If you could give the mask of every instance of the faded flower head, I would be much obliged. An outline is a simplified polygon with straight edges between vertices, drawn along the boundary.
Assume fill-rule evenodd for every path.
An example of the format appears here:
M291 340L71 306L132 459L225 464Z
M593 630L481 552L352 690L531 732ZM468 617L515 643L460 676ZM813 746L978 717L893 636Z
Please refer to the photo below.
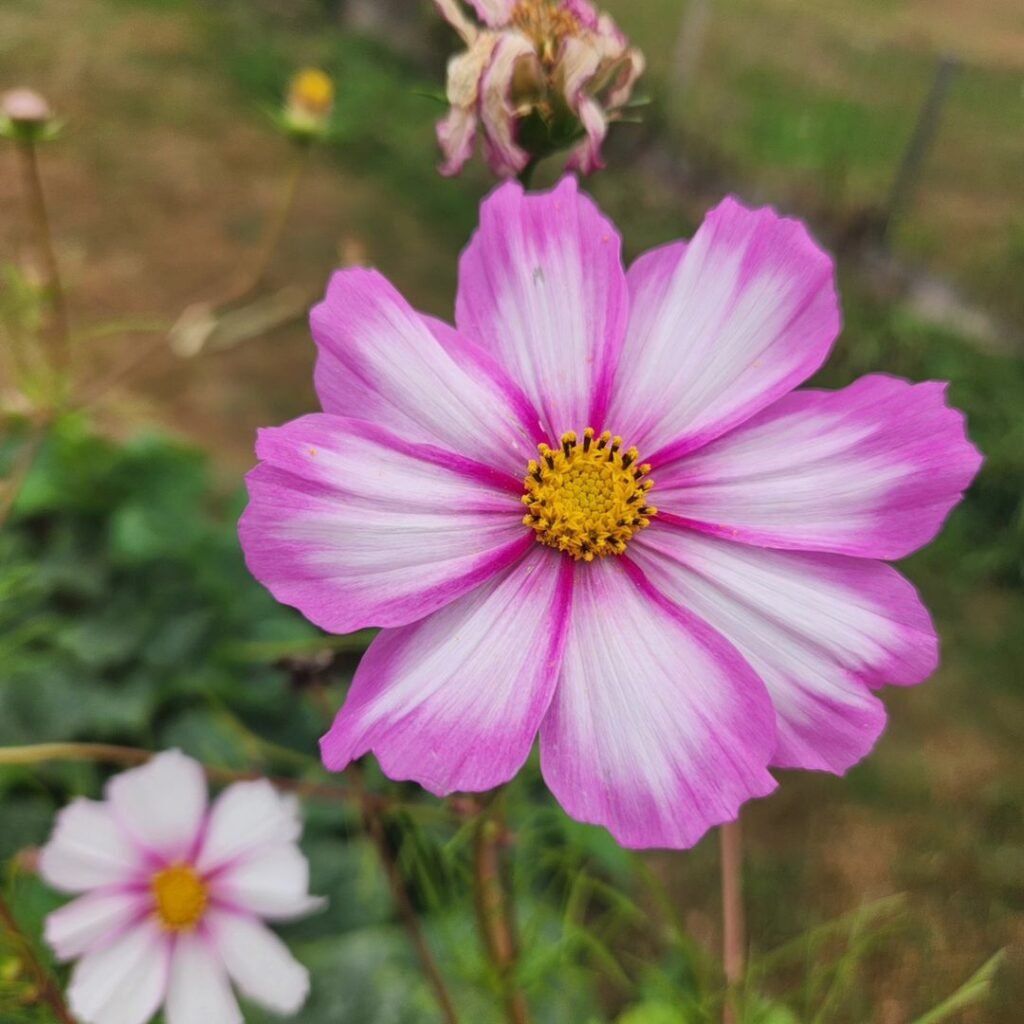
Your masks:
M457 174L471 155L479 126L483 133L488 162L496 175L513 176L524 170L531 161L568 148L572 152L567 166L587 174L602 167L600 150L610 122L629 99L635 82L644 69L644 60L608 15L597 13L587 0L470 0L483 26L469 19L457 0L435 0L442 14L464 39L467 49L449 61L447 90L450 112L438 125L438 136L444 156L442 174Z
M304 68L294 75L290 83L286 102L281 117L281 124L287 133L294 138L307 141L325 134L334 105L334 83L326 73L316 68Z
M78 897L46 918L45 937L60 960L77 960L67 992L71 1011L81 1024L144 1024L163 1007L166 1024L242 1024L232 984L251 1001L279 1014L294 1014L305 1001L309 986L308 973L263 922L290 920L319 909L323 901L308 895L308 865L298 845L302 824L296 799L279 795L266 780L235 783L208 807L206 783L200 764L172 750L115 777L107 786L104 801L77 799L60 813L53 834L40 854L40 873L51 886Z

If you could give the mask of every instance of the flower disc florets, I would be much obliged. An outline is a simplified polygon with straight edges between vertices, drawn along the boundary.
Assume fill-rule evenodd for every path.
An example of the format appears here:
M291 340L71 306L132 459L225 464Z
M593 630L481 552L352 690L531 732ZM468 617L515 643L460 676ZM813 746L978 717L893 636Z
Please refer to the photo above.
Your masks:
M611 554L622 554L634 533L648 526L657 509L647 503L647 496L654 483L647 477L651 464L638 464L639 452L635 447L622 451L622 439L606 431L597 437L593 428L586 428L581 444L573 431L562 435L560 449L555 450L544 444L539 445L540 459L529 462L522 500L529 510L522 521L534 530L538 541L586 562Z

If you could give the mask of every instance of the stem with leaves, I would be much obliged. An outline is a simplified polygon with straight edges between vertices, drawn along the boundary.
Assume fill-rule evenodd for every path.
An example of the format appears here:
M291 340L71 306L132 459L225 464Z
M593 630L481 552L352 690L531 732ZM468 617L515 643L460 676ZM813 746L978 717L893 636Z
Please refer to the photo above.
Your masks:
M481 809L476 826L473 845L473 869L474 897L479 931L489 958L501 984L508 1024L529 1024L529 1012L525 997L516 984L515 975L519 954L519 946L511 903L502 866L501 848L505 845L505 828L494 801L490 805Z
M738 1020L736 1005L737 991L743 979L745 963L745 917L742 896L742 835L740 819L724 824L720 828L723 933L723 961L727 989L723 1015L723 1024L734 1024Z
M77 1024L64 1001L60 989L47 969L37 956L30 942L21 930L11 909L0 893L0 926L6 931L17 948L18 956L30 969L34 977L39 999L49 1006L59 1024Z

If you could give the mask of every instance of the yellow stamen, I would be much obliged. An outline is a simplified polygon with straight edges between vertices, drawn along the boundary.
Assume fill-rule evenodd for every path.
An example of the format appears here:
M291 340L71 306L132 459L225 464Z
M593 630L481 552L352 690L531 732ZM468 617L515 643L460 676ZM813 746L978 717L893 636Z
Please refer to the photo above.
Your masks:
M556 60L561 49L561 43L565 38L579 34L582 28L577 17L557 0L519 0L511 15L511 23L534 43L541 58L550 63Z
M197 924L203 915L208 901L206 886L200 877L191 867L182 864L172 866L162 870L152 877L151 886L155 898L157 914L165 929L173 931L189 930Z
M560 449L552 449L546 444L539 445L540 458L529 462L522 501L529 509L522 522L535 531L538 541L586 562L611 554L622 554L634 533L648 526L657 509L647 503L647 495L654 483L647 477L651 464L640 464L637 448L622 449L622 439L606 431L597 437L593 428L586 428L581 443L573 431L562 434Z

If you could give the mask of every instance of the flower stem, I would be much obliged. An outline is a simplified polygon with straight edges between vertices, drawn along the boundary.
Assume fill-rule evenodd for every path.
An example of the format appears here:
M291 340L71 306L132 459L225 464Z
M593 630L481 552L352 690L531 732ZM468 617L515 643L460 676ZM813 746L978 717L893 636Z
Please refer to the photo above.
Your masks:
M376 849L387 878L394 901L419 958L424 972L433 990L444 1021L448 1024L460 1024L454 1003L421 928L417 914L397 864L394 852L385 831L379 808L372 803L363 789L357 765L349 771L355 787L363 797L362 815L364 826Z
M509 1024L529 1024L529 1012L525 997L516 985L514 976L519 954L518 941L508 890L502 869L500 850L505 838L504 824L494 811L492 806L481 810L474 837L473 858L474 896L478 925L488 956L502 984L506 1015Z
M22 959L30 968L34 976L40 999L48 1004L59 1024L76 1024L63 998L61 991L49 972L36 955L31 943L20 928L8 904L0 893L0 923L7 932L18 948Z
M18 143L17 149L19 153L26 197L32 220L37 248L45 266L48 289L52 305L55 323L55 343L52 362L54 369L59 375L66 375L70 368L69 326L66 303L62 281L53 243L45 196L39 171L36 147L34 141L28 139Z
M93 743L52 743L24 746L0 747L0 766L37 764L52 761L89 761L130 766L142 765L154 756L154 752L139 748ZM211 781L225 783L265 779L281 791L293 793L301 797L353 804L360 806L368 805L379 811L400 808L415 813L418 809L416 805L410 805L378 795L362 794L353 788L332 783L321 783L283 777L267 776L258 772L243 772L203 764L206 775Z
M279 205L249 274L248 278L237 292L220 304L225 305L239 301L258 291L265 283L265 279L272 259L282 240L296 202L299 186L307 165L311 146L307 145L296 145L293 157L283 188Z
M536 170L540 162L540 157L532 156L521 172L516 176L524 189L529 190Z
M745 963L745 917L742 896L742 835L740 818L720 827L723 937L723 962L727 989L723 1015L723 1024L735 1024L737 1019L736 998L737 989L743 979Z

